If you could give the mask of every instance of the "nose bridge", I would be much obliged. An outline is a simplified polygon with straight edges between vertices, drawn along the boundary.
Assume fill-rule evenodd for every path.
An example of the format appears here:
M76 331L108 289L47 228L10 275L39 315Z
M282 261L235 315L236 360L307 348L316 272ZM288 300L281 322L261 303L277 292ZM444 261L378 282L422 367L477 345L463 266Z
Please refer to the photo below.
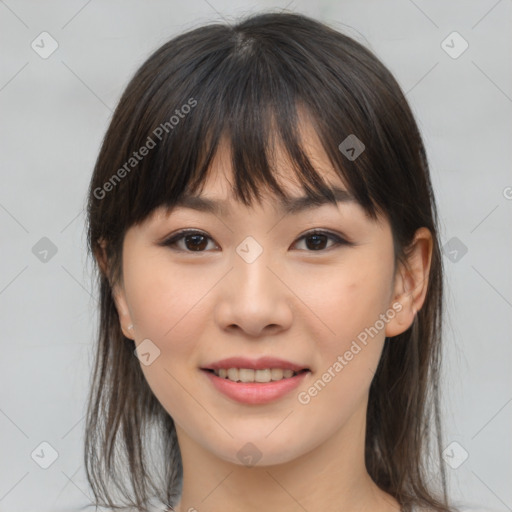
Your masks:
M278 278L272 270L272 251L268 250L252 236L248 236L237 246L233 255L231 271L222 292L217 309L217 319L225 327L236 325L253 336L259 335L263 329L268 326L285 328L291 321L291 314L287 292L287 288Z
M233 279L235 279L235 289L240 291L243 295L247 294L255 300L263 299L269 301L275 292L275 277L268 267L270 266L272 257L270 248L265 248L263 240L258 241L252 236L247 236L236 248L236 254L234 258L234 270Z

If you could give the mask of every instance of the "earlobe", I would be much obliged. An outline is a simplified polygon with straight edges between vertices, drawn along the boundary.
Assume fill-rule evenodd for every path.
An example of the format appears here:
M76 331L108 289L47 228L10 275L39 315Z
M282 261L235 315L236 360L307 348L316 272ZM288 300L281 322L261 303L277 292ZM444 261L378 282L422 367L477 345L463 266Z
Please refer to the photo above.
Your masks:
M118 314L122 331L125 336L130 339L134 339L133 326L132 320L128 309L125 296L124 291L120 289L119 285L115 285L112 290L112 294Z
M404 332L412 325L417 313L423 305L427 292L432 253L432 235L427 228L422 227L417 230L413 241L407 252L407 264L400 267L396 274L394 292L392 304L394 309L397 313L394 318L390 320L386 326L386 337L392 337Z

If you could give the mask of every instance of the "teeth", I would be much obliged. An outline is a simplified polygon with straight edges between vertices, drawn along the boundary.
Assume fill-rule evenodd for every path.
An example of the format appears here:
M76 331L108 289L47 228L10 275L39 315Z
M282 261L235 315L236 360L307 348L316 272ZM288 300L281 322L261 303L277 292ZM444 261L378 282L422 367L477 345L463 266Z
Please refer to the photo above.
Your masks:
M240 381L246 383L256 382L263 383L280 380L284 378L290 378L298 373L288 369L281 369L277 368L256 370L243 368L240 369L236 368L230 368L228 369L224 369L214 370L215 375L237 382Z
M238 369L235 368L231 368L227 370L227 378L234 381L238 381L239 379L239 373Z
M272 379L272 370L270 369L265 369L261 370L256 370L254 379L256 383L257 382L263 383L270 382ZM276 380L280 380L278 379L273 379Z
M254 382L254 377L255 371L252 369L239 369L238 372L238 379L242 382Z

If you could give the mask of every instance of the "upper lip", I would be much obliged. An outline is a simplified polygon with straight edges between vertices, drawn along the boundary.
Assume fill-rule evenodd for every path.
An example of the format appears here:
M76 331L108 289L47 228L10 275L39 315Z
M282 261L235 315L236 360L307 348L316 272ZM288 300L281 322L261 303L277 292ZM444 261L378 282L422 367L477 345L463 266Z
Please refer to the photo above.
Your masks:
M305 366L281 359L272 357L265 356L257 359L252 359L245 357L232 357L213 362L201 368L203 369L210 370L214 370L234 368L242 368L258 370L273 368L288 369L298 372L305 369L310 369Z

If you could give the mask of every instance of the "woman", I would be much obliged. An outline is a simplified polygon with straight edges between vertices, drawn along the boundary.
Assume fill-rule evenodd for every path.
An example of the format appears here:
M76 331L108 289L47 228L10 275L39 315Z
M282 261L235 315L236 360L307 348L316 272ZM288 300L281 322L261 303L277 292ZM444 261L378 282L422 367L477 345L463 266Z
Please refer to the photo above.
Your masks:
M101 299L97 356L88 409L85 454L87 473L98 503L147 510L157 502L177 511L409 511L415 509L452 512L446 493L437 389L440 363L443 298L436 206L423 143L409 106L393 76L367 48L326 25L299 14L267 13L251 16L234 25L213 24L183 33L162 46L141 66L125 90L108 129L91 179L88 208L89 248L98 264ZM433 453L437 458L439 482L426 469Z

